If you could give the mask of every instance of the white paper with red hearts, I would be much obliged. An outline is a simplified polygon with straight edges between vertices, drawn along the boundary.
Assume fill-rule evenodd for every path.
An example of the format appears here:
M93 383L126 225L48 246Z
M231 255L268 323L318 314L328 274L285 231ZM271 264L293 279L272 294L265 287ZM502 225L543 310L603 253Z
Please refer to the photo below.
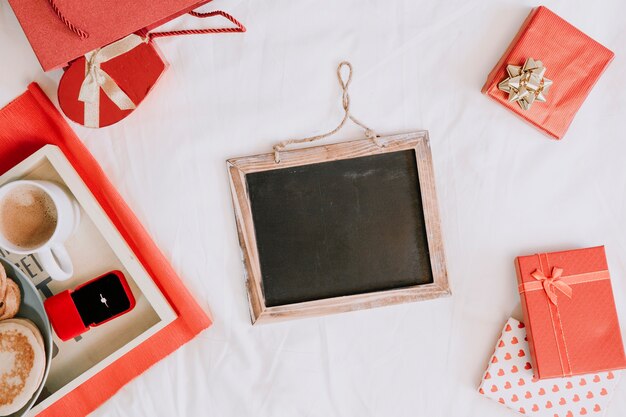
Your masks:
M530 357L530 352L523 323L511 318L505 326L479 388L479 393L503 404L513 410L528 416L545 417L602 416L609 402L621 373L615 371L571 377L540 380L534 379Z

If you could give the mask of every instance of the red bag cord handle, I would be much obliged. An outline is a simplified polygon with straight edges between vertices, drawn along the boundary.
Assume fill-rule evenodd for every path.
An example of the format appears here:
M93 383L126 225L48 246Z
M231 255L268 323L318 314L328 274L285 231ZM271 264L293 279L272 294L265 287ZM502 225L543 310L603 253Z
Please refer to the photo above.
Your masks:
M231 15L225 12L219 10L205 13L193 11L190 11L189 14L198 18L207 18L217 16L221 16L225 18L235 25L235 27L223 28L193 29L158 32L149 33L148 36L150 39L164 37L184 35L203 34L232 33L241 33L246 32L245 26ZM66 27L82 39L87 39L89 34L72 23L61 11L54 0L47 0L53 11Z
M231 15L225 12L219 10L205 13L190 11L189 14L198 18L207 18L217 16L221 16L228 20L235 25L235 27L221 28L193 29L179 30L159 32L153 32L148 34L149 39L164 37L185 35L204 34L231 33L241 33L246 32L245 26Z
M76 26L61 12L56 3L55 0L47 0L54 12L63 23L66 27L78 36L83 40L89 37L90 34Z

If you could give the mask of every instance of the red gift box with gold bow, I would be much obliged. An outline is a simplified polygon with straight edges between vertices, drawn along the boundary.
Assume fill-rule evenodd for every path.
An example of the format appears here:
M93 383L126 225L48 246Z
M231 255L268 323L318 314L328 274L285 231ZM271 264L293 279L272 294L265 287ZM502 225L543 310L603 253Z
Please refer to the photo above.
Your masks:
M482 92L543 132L554 139L562 139L576 114L595 84L614 57L613 52L591 38L544 6L540 6L532 10L506 51L488 76Z
M539 254L519 257L515 260L519 290L535 378L540 379L568 376L626 368L626 359L615 305L604 247L598 247Z

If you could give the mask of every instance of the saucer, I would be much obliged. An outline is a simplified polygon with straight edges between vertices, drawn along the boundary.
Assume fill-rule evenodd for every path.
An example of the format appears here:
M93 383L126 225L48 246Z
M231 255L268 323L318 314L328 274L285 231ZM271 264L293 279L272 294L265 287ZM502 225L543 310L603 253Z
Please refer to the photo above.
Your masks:
M6 417L19 417L23 416L32 408L39 396L45 384L50 368L52 357L52 347L53 343L50 323L44 308L43 303L38 291L33 284L30 279L25 276L23 272L3 257L0 257L0 262L5 269L7 276L13 280L19 288L22 296L22 299L19 310L15 318L20 318L27 319L33 322L39 330L43 339L45 352L46 364L43 378L37 390L25 406L17 412L9 415Z

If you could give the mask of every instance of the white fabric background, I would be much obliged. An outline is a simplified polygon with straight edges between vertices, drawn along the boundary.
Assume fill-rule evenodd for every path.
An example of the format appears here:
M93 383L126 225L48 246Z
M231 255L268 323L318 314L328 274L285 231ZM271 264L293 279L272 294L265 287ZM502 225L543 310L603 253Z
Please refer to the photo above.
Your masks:
M97 416L451 416L513 416L511 411L475 393L503 323L519 307L513 259L520 254L606 244L617 305L622 323L626 327L626 142L624 137L626 53L623 1L554 0L545 5L617 53L615 59L584 104L563 142L552 141L479 93L482 84L535 3L529 0L363 1L216 0L209 8L224 8L247 24L247 34L162 39L157 42L171 65L157 87L133 115L111 128L91 130L72 124L204 308L213 314L214 326L131 383L93 414ZM319 133L333 127L341 117L340 92L335 77L335 66L345 58L355 66L352 100L355 115L380 132L389 133L426 128L430 132L453 297L445 299L256 327L250 323L225 162L227 158L266 152L280 139ZM35 79L54 98L61 71L43 73L7 2L0 2L0 104L7 103ZM621 383L607 416L626 414L626 383ZM349 126L335 140L359 137L360 131ZM195 24L187 18L169 27Z

